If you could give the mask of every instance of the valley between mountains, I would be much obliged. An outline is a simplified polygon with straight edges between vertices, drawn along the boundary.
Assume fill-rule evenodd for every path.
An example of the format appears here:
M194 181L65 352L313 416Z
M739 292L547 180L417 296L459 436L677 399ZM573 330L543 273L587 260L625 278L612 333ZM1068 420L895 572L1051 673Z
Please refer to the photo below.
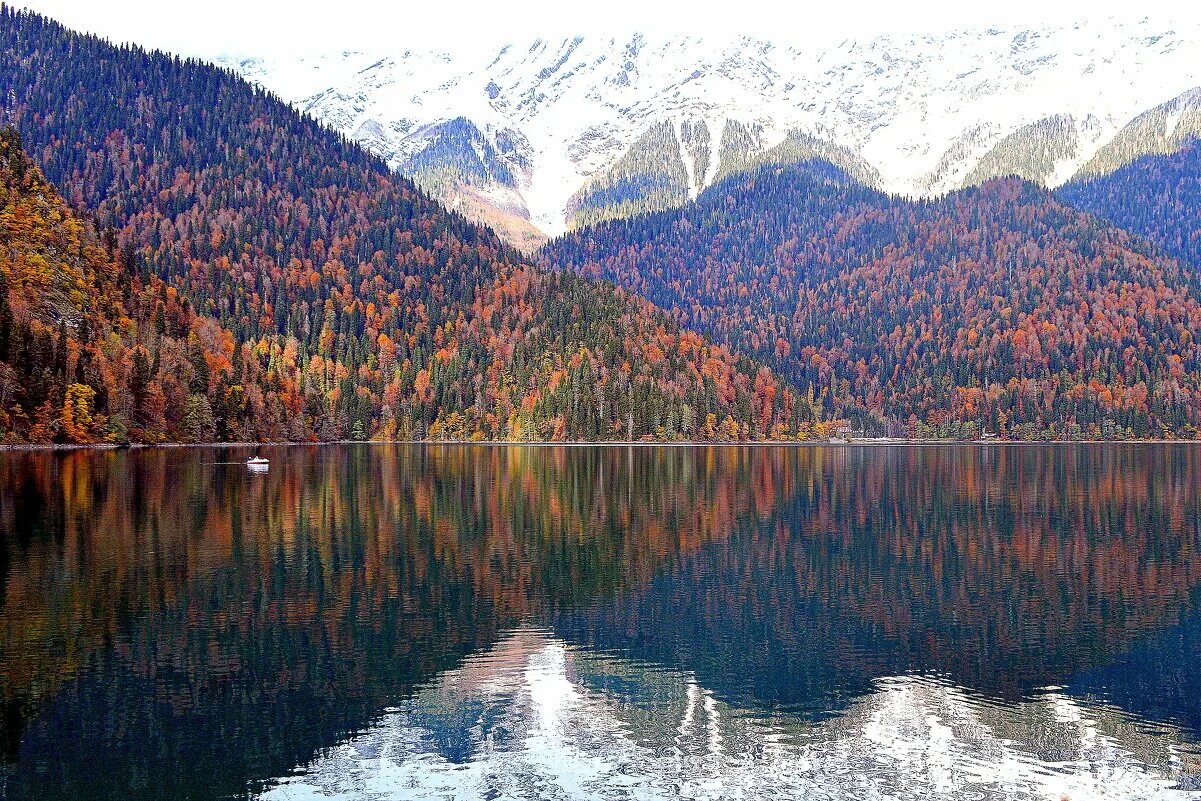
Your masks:
M489 61L436 53L342 54L282 62L242 55L207 61L110 43L31 12L2 9L0 24L0 438L7 444L335 440L528 441L706 441L821 440L843 431L926 439L1195 439L1201 426L1201 163L1201 65L1198 32L1140 23L840 42L817 51L743 39L728 42L583 39L503 48Z

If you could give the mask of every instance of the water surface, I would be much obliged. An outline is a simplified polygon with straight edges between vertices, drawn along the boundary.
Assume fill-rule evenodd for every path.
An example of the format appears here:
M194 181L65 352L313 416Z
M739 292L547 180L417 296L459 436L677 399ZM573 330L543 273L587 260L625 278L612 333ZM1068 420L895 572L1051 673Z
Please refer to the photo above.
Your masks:
M17 799L694 798L1201 799L1201 449L1186 445L1038 447L572 448L365 445L263 449L273 464L264 476L247 473L240 449L0 454L0 797Z

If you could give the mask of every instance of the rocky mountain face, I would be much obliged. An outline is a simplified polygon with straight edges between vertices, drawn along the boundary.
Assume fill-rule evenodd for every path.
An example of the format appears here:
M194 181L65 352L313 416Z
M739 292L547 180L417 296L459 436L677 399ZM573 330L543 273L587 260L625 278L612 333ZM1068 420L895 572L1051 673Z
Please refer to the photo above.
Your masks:
M455 208L494 225L508 239L526 247L583 223L680 205L726 175L765 163L824 158L876 188L909 196L932 196L1001 175L1015 174L1054 187L1082 171L1110 171L1145 151L1162 152L1196 126L1197 88L1201 84L1200 31L1146 20L1132 24L1104 20L1040 29L992 28L931 35L893 35L808 45L748 38L581 37L452 53L407 50L391 53L344 52L289 58L225 55L217 60L367 147Z

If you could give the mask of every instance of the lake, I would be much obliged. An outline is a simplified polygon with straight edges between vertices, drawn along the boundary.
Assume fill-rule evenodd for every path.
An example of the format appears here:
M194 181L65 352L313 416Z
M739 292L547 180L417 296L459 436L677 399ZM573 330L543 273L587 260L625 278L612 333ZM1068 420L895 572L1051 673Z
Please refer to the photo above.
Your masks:
M1133 444L1082 446L810 447L549 447L364 445L269 447L270 471L255 475L240 464L252 451L237 448L0 454L0 797L15 799L592 799L1201 799L1201 447Z

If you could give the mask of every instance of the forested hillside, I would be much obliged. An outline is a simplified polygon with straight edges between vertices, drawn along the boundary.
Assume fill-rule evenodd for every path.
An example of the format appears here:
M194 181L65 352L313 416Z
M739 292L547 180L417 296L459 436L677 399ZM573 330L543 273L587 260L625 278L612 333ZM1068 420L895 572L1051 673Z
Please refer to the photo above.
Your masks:
M1201 326L1197 279L1176 262L1155 255L1144 241L1059 202L1046 191L1016 179L994 181L935 200L914 202L867 189L824 161L790 167L771 167L727 179L682 209L605 223L552 242L543 252L546 263L619 282L673 312L681 324L711 332L718 341L767 360L801 388L811 387L837 414L859 421L866 431L951 436L987 431L1021 438L1194 436L1201 419L1201 358L1195 338Z
M107 393L97 394L115 379L108 355L110 340L124 342L136 324L123 316L127 298L138 307L129 274L120 270L110 254L75 217L21 150L19 136L11 129L0 129L0 432L36 441L48 441L58 435L74 442L94 442L98 427L107 428L107 420L97 418L97 410L111 411ZM121 437L114 427L114 439Z
M1104 176L1078 179L1062 187L1056 194L1070 204L1098 215L1159 245L1166 253L1187 262L1201 274L1201 140L1194 139L1178 152L1168 155L1151 155L1142 157Z
M758 366L685 331L650 305L618 288L529 266L490 233L445 210L364 151L223 69L76 34L35 13L0 10L0 97L33 162L6 172L7 194L20 206L31 191L48 198L49 187L29 188L38 164L75 210L86 209L107 249L56 199L27 222L46 231L67 225L89 252L83 272L112 275L92 288L64 267L51 269L55 292L32 292L20 278L26 245L6 235L3 272L8 281L14 325L55 329L37 345L53 355L54 376L43 398L6 398L6 440L79 441L64 425L36 425L62 407L79 366L71 342L83 343L89 314L115 331L104 352L115 368L75 382L97 391L96 409L107 421L88 437L143 440L399 438L620 439L644 437L744 438L795 434L816 422L817 409ZM103 311L85 298L112 296L108 283L124 287ZM18 383L40 362L9 363Z
M764 148L761 130L728 119L722 127L719 140L714 141L707 122L673 124L665 123L653 126L605 173L594 178L574 196L569 206L573 228L648 212L678 208L703 190L707 179L719 181L730 175L747 172L765 164L784 165L822 159L837 165L861 182L870 184L880 180L876 171L853 151L799 131L791 131L778 144Z

